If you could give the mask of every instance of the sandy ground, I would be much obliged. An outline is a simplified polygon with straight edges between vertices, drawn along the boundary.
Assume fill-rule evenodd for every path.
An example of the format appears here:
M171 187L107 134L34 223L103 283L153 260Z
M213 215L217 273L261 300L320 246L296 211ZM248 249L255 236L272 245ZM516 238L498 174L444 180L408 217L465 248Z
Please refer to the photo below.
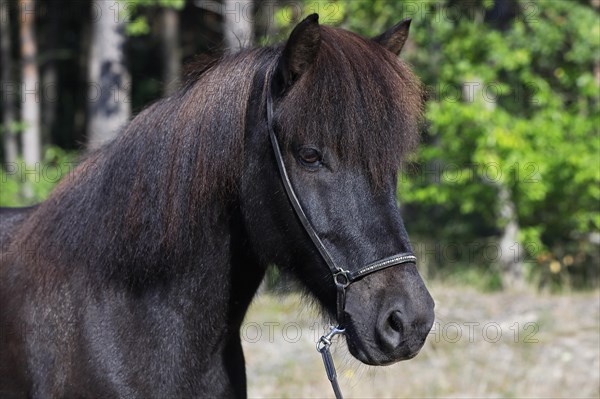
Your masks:
M349 354L343 340L334 345L334 355L344 397L384 398L493 398L600 398L600 296L599 292L553 296L528 293L516 294L499 293L483 294L475 291L433 285L430 289L436 302L436 322L424 348L416 358L387 367L372 367L361 364ZM242 329L247 368L249 396L255 398L333 397L319 354L315 351L314 344L325 326L311 309L302 305L298 295L280 296L262 295L257 297L248 314Z

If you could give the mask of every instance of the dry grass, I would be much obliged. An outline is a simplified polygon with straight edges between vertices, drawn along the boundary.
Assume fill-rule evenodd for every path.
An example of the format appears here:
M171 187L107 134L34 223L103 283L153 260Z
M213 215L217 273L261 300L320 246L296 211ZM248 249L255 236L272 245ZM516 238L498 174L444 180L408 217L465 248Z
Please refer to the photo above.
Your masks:
M477 398L503 397L516 398L600 398L600 298L598 292L557 296L545 296L528 293L516 294L482 294L471 290L434 286L430 289L436 301L436 325L422 351L415 359L388 367L368 367L353 359L342 342L335 345L335 356L341 386L346 397ZM257 398L304 397L333 397L319 354L314 350L314 343L318 337L314 323L323 328L316 313L299 305L299 296L279 297L264 295L257 298L250 310L242 330L247 365L249 396Z

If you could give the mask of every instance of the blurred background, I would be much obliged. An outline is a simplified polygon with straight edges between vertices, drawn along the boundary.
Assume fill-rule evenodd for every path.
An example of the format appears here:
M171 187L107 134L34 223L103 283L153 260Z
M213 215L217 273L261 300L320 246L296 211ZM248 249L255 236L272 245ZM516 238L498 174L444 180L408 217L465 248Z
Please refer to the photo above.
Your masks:
M427 101L421 148L407 160L399 176L398 199L423 274L437 303L437 321L426 347L416 359L388 368L366 368L341 351L336 355L343 364L342 382L348 396L417 397L600 397L600 135L600 0L475 0L471 1L253 0L43 0L0 0L1 136L0 206L24 206L44 200L56 183L76 166L79 157L119 134L119 128L149 103L176 90L189 62L199 58L280 42L303 17L317 11L321 23L342 27L366 36L375 36L404 18L412 18L411 35L400 57L411 65L426 87ZM251 397L319 397L330 393L318 355L312 348L315 314L311 309L297 310L300 300L295 283L272 268L247 319L245 340ZM302 338L290 340L288 325L299 326Z

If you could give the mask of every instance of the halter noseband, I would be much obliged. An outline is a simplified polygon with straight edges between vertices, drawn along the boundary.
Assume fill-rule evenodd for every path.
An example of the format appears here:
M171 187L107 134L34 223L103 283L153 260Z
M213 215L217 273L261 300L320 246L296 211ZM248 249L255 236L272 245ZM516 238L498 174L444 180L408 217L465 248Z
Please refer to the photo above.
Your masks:
M338 383L334 364L329 349L332 338L336 335L345 333L344 324L344 314L346 298L346 289L350 284L367 275L390 267L412 262L416 262L416 257L410 252L401 253L375 261L357 270L350 271L337 266L332 257L310 222L300 203L287 173L278 141L273 126L273 103L271 91L271 78L267 77L267 84L266 104L267 112L267 122L270 139L281 179L288 198L299 220L332 273L337 293L337 327L332 326L330 332L322 336L317 343L317 349L322 355L328 377L331 383L337 399L341 399L342 395Z

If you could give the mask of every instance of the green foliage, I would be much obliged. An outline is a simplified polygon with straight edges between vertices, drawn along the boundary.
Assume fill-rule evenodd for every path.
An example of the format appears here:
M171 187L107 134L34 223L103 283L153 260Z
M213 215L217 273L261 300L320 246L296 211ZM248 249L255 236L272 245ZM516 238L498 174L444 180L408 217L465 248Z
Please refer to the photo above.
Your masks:
M275 33L268 36L258 37L257 40L259 44L264 46L280 42L286 40L294 27L301 19L311 14L315 13L319 13L319 23L336 26L341 24L348 14L349 5L347 1L337 0L303 0L305 1L282 2L281 6L274 9L273 21L275 29Z
M450 283L452 285L464 287L465 286L471 287L484 292L493 292L502 290L502 284L500 274L497 269L483 270L480 268L475 268L467 264L468 265L460 265L449 270L444 270L440 273L439 278Z
M284 30L290 30L294 26L292 22L296 22L300 18L313 13L319 13L319 21L321 24L336 25L340 24L343 20L346 14L347 5L345 2L334 0L313 0L300 3L286 3L275 12L275 21L278 27ZM298 8L301 3L301 9Z
M444 16L435 14L415 30L415 50L409 57L419 74L424 73L425 82L436 92L427 107L428 131L425 138L429 143L421 148L417 161L422 165L441 164L439 185L421 178L422 172L404 180L398 191L404 202L417 205L423 212L430 212L433 207L442 207L435 224L452 224L458 218L474 215L476 222L459 236L453 229L443 229L439 239L468 241L485 234L498 235L504 222L499 216L499 186L508 188L521 227L520 242L536 262L528 263L530 274L540 280L540 275L571 273L578 283L593 283L585 271L598 262L597 247L587 244L591 234L600 230L598 207L600 199L598 156L600 152L598 102L598 83L594 81L592 73L600 55L600 41L598 15L591 7L570 2L538 2L533 14L524 14L531 2L521 2L519 13L502 32L476 16L485 14L485 6L475 7L474 17L440 23ZM465 86L478 87L470 101L460 94L458 100L443 94L445 85L460 93ZM418 228L421 234L428 234L429 221ZM569 268L564 267L564 256L574 259ZM436 58L428 56L432 47L438 49ZM463 173L452 174L455 164Z
M5 207L11 207L31 205L39 202L45 200L56 184L74 170L76 165L77 157L75 153L64 152L60 147L49 147L45 150L43 160L40 164L26 166L22 160L9 164L0 169L0 206Z
M139 36L147 34L150 32L150 27L147 19L144 15L140 15L140 10L152 7L166 7L173 8L180 11L185 5L185 0L128 0L124 2L124 8L123 12L129 22L127 25L127 34L131 36Z
M21 133L26 130L27 124L27 123L20 121L15 121L10 124L0 124L0 137L7 132L12 132L13 134L17 134Z

